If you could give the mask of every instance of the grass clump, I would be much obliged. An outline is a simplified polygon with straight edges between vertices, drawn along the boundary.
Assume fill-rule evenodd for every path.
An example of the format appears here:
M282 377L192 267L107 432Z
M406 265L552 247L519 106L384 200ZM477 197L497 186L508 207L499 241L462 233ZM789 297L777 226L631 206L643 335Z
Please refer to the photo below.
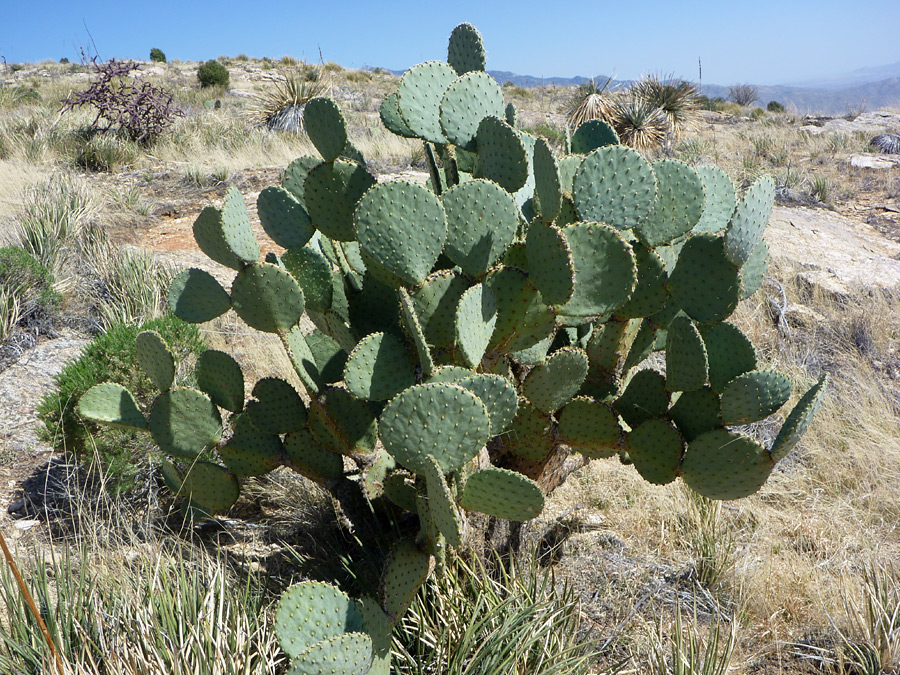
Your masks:
M77 411L77 403L85 392L93 386L105 382L117 382L132 391L140 404L147 405L158 393L151 381L136 364L135 339L142 330L156 330L171 348L177 363L193 362L198 354L206 349L197 327L169 315L139 325L113 324L87 346L79 357L67 365L55 378L54 389L43 398L37 407L38 417L43 426L39 434L55 448L63 450L71 456L89 464L96 460L109 476L113 491L129 491L133 486L134 478L146 463L146 457L156 447L146 433L98 425L82 420ZM180 368L175 378L178 384L190 384L192 376Z
M62 302L62 295L55 289L53 275L47 268L22 248L14 246L0 247L0 340L5 339L17 326L37 328L41 330L51 323Z

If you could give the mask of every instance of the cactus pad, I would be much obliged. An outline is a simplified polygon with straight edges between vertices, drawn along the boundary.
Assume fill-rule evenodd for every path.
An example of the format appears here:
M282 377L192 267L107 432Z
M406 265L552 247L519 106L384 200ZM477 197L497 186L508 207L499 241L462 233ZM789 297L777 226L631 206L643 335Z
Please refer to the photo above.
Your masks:
M175 375L175 365L174 358L165 342L156 331L142 331L135 340L135 353L137 361L156 387L162 391L166 391L172 386Z
M309 138L326 162L334 162L343 152L348 140L345 121L339 107L332 99L325 97L316 97L308 101L304 107L304 126Z
M443 144L447 142L440 124L440 105L445 92L458 77L457 73L446 63L437 61L429 61L412 67L402 76L398 90L398 103L401 115L406 124L415 135L433 143Z
M453 271L441 271L430 275L421 286L411 294L412 302L429 345L439 348L451 349L455 345L456 331L456 311L461 297L470 285L464 278Z
M714 323L726 319L735 309L740 299L741 287L738 270L726 257L722 239L711 235L696 235L687 241L682 249L674 270L670 276L668 287L673 298L684 311L694 320L703 323Z
M465 509L508 520L520 522L534 518L543 510L544 496L540 488L535 482L523 475L509 470L494 467L490 467L475 472L471 475L463 488L459 503Z
M701 434L722 426L719 402L719 398L708 386L694 391L688 391L681 393L677 400L669 411L669 416L676 425L684 438L689 442Z
M211 206L205 206L193 225L193 235L200 249L211 259L229 268L238 270L243 267L244 261L232 251L225 239L222 213L221 209Z
M231 302L235 310L244 322L251 327L264 332L274 333L289 330L298 322L304 311L305 301L302 289L289 273L277 266L266 263L259 263L248 267L239 272L232 285Z
M288 675L320 675L324 673L331 675L357 675L361 673L370 673L373 660L372 640L367 634L356 632L341 635L321 641L293 659Z
M539 462L546 458L552 450L555 443L553 436L550 416L540 411L532 404L524 398L519 401L517 414L507 432L503 437L503 443L514 454L530 462Z
M418 473L422 472L426 456L433 455L444 472L456 471L477 454L491 436L490 418L485 404L467 389L451 383L429 383L408 388L390 401L383 411L380 420L380 438L386 450L403 466Z
M92 387L82 396L78 404L79 413L86 418L115 426L127 428L147 429L148 425L133 396L125 387L115 383L103 383Z
M579 155L586 155L601 147L619 144L619 137L613 128L606 122L595 118L579 125L571 137L571 153Z
M498 309L498 318L491 340L490 349L514 352L533 346L553 333L555 326L555 315L545 303L539 292L524 273L512 268L502 268L487 275L485 284L493 291Z
M529 177L529 162L525 146L517 131L499 117L489 116L482 119L479 125L476 140L478 151L475 176L486 178L500 185L504 190L513 193L524 187Z
M589 397L579 397L570 401L560 412L558 429L562 442L586 457L597 458L607 458L616 454L620 441L621 431L616 413L608 406Z
M701 180L706 198L701 218L692 231L696 234L718 234L726 228L734 212L737 200L733 183L728 175L718 167L712 166L700 166L695 169Z
M462 524L454 502L453 497L438 463L432 456L427 456L423 465L425 475L429 510L434 523L438 530L446 539L448 544L454 547L460 547L462 537L461 532Z
M242 476L253 476L262 475L281 465L282 442L279 436L271 433L265 433L257 429L246 414L242 414L231 417L234 432L228 443L217 449L222 460L235 475Z
M332 337L318 329L306 335L305 338L323 382L333 384L343 379L343 373L348 355Z
M442 198L447 220L447 236L445 254L468 275L478 277L484 274L500 257L514 241L519 223L518 208L512 196L497 184L489 180L477 179L453 186L443 194Z
M784 458L799 441L811 422L823 399L827 388L827 375L822 375L817 383L803 395L789 415L782 427L771 448L770 453L773 461L777 462Z
M632 376L621 396L615 402L615 407L627 424L633 428L649 419L662 416L666 413L669 403L669 394L665 387L665 381L663 376L655 370L646 369L637 372Z
M461 76L448 87L440 104L440 124L446 138L452 143L468 151L476 151L476 136L481 120L487 116L504 117L503 93L500 86L494 78L482 71L474 71Z
M226 193L226 198L222 208L221 223L221 233L222 239L229 251L243 263L252 263L258 260L260 253L260 248L253 234L244 198L235 187L229 187ZM241 268L227 265L236 269Z
M327 482L339 480L343 475L343 461L341 455L330 452L319 445L308 430L304 429L287 434L284 440L284 450L286 457L286 464L311 480L319 482Z
M775 182L771 176L763 176L751 185L737 206L725 234L725 254L734 265L741 266L747 261L761 240L774 204L775 194Z
M570 300L575 290L575 262L566 237L559 228L551 224L536 222L529 225L526 241L526 253L528 260L529 278L539 290L545 302L554 305L561 305Z
M195 371L198 388L209 396L216 405L233 412L238 412L243 408L244 400L244 383L242 371L237 361L227 353L216 350L206 350L198 357Z
M456 314L456 341L464 360L468 366L474 368L480 365L483 356L491 338L497 319L497 307L493 294L489 288L481 284L470 287L461 297Z
M400 112L398 94L395 91L386 97L382 102L379 110L381 121L388 130L397 135L408 138L415 138L415 134L409 129Z
M702 332L707 351L709 366L709 383L714 392L721 393L729 382L740 375L755 370L757 366L757 356L756 351L749 339L734 324L727 322L722 322L706 328Z
M406 289L401 287L398 294L400 301L400 318L407 337L413 342L423 374L429 377L434 371L434 363L421 325L411 299Z
M522 383L522 393L541 411L550 414L558 410L576 395L587 375L588 369L588 356L583 350L570 347L565 347L550 355L545 362L531 371Z
M359 453L368 454L375 448L377 437L377 429L376 416L365 402L355 398L346 389L328 389L320 398L310 402L308 425L316 441L326 449L334 453L350 455Z
M282 257L282 263L287 271L291 274L300 286L304 295L305 305L310 311L319 312L324 312L331 308L334 295L332 269L330 264L323 254L311 246L302 246L287 251Z
M414 368L404 345L394 336L384 333L375 333L363 338L350 355L344 370L344 380L347 387L353 395L366 400L380 401L388 399L416 383Z
M298 430L305 426L307 418L307 410L297 391L287 382L281 379L273 377L259 379L255 386L252 393L256 400L248 403L247 408L247 415L257 429L263 433L280 434Z
M704 204L704 194L701 179L692 168L680 161L665 159L653 163L653 169L656 176L658 189L656 203L646 219L636 225L635 232L641 240L649 246L657 246L668 243L692 230L700 220Z
M353 220L353 211L363 194L376 183L375 178L363 167L355 163L342 160L322 163L309 171L304 183L305 201L306 207L315 227L328 237L338 241L352 241L356 239L356 232Z
M175 388L161 394L155 401L151 410L149 426L153 439L164 453L178 457L193 458L202 452L210 449L221 439L222 429L222 422L218 409L208 396L198 391L186 388Z
M650 165L637 151L618 145L612 145L599 148L588 155L579 165L574 178L574 193L575 205L582 220L601 222L621 230L632 229L647 218L655 205L657 190L657 179Z
M545 222L552 222L558 215L561 203L562 191L558 166L546 140L542 138L538 138L535 144L533 156L533 167L535 182L535 194L539 203L541 219Z
M711 499L726 500L743 498L756 492L768 478L774 465L763 446L747 436L724 429L717 429L700 435L689 444L682 463L682 477L686 484L698 493Z
M655 346L658 330L654 327L650 321L645 319L641 324L635 335L625 359L623 369L627 371L643 362L652 352Z
M681 316L674 318L669 327L666 342L666 386L669 391L691 391L699 389L707 383L708 373L708 363L706 349L700 333L688 317Z
M356 605L349 597L337 588L323 582L307 581L290 587L282 596L277 605L275 617L275 630L282 648L289 657L294 658L319 642L345 634L364 630L365 624L363 617Z
M231 307L231 300L228 294L214 277L206 271L195 268L189 268L178 273L171 283L168 295L168 305L172 312L179 318L190 323L204 323L212 320L228 311Z
M770 253L769 248L765 240L760 240L756 247L741 268L741 299L745 299L749 297L759 289L764 281L767 273L770 259Z
M727 425L745 424L763 419L778 410L790 398L791 388L790 380L784 375L771 371L761 371L757 370L742 374L730 382L725 388L721 397L721 411L723 423Z
M308 173L314 168L318 166L322 163L319 158L311 156L306 156L295 159L286 169L282 178L282 187L292 194L301 204L305 204L305 183Z
M401 282L413 286L418 286L424 281L440 254L447 236L447 219L440 201L431 191L421 185L400 181L376 185L361 198L355 212L354 219L361 251L368 256L367 267L375 274L371 261L377 261L377 269L382 269Z
M635 288L637 275L636 262L630 245L613 229L599 223L578 223L566 227L563 231L571 248L575 271L575 288L572 298L558 310L563 314L575 317L588 317L606 314L623 305Z
M305 246L315 232L310 216L297 198L286 189L276 186L269 186L261 191L257 199L257 210L263 229L275 243L287 249Z
M420 550L412 540L402 539L392 547L382 578L381 585L382 607L391 621L395 625L406 611L418 591L432 570L433 561L430 555Z
M490 420L490 432L493 437L499 434L512 422L516 414L518 403L515 389L507 379L499 375L484 373L479 373L458 379L455 383L476 395L486 406Z
M447 61L459 75L474 71L484 71L486 62L485 51L480 33L474 26L468 23L464 23L455 27L450 36L448 46L448 56Z
M189 466L183 478L179 494L187 496L193 505L201 507L208 513L213 513L226 510L236 502L240 493L239 485L235 475L223 467L209 462L195 462Z
M651 419L642 423L627 435L628 454L641 477L652 484L664 485L674 481L678 474L679 466L684 450L684 443L678 430L666 421L659 419Z
M628 300L614 313L619 318L629 318L651 316L664 308L669 296L666 287L667 277L665 263L655 250L649 248L635 241L632 245L632 251L635 257L637 274L637 280L635 288Z

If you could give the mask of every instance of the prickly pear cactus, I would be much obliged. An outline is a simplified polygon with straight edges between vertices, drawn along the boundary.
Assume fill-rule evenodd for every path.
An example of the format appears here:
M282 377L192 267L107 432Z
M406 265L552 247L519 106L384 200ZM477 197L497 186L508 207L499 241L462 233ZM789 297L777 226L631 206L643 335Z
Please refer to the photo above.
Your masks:
M575 132L571 155L556 158L546 143L519 130L498 84L484 73L484 51L478 31L466 24L452 31L447 62L431 61L411 68L381 107L381 120L392 133L424 141L431 183L378 182L349 140L340 107L325 98L306 105L306 130L322 158L300 157L285 170L282 185L264 189L256 202L262 227L285 252L261 259L243 197L231 188L222 207L205 207L193 227L197 244L211 259L236 273L229 290L199 268L182 271L173 282L169 298L172 311L187 322L207 322L232 309L251 328L278 335L305 392L276 377L258 381L245 402L245 379L235 359L211 350L197 361L198 390L173 387L174 362L158 335L145 333L138 338L138 361L161 391L147 414L122 387L105 383L87 392L79 407L84 417L148 431L171 460L163 475L191 514L226 510L238 498L241 479L287 466L337 494L355 490L369 501L418 514L419 536L398 539L386 563L380 594L355 603L334 588L309 583L288 591L278 610L279 635L296 673L388 673L388 634L447 547L464 542L468 512L521 522L541 514L546 494L563 481L568 458L620 458L655 485L681 480L712 499L737 499L754 493L805 432L826 391L824 378L802 396L770 448L734 428L779 412L792 393L785 376L759 368L754 347L729 318L740 300L758 290L769 256L762 236L775 198L772 178L761 178L739 199L729 178L715 167L692 168L673 159L650 163L600 123ZM664 353L665 374L645 365L652 352ZM304 335L298 324L304 313L317 329Z

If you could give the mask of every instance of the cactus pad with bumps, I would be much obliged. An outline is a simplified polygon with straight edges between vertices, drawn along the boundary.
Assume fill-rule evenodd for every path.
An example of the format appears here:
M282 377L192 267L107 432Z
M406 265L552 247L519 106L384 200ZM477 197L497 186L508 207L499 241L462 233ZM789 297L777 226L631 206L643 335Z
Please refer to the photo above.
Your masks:
M282 648L289 657L294 658L319 642L348 633L363 631L366 624L356 604L344 593L332 585L314 581L305 581L290 588L283 594L277 605L275 617L275 630Z
M706 198L701 218L692 231L696 234L716 234L723 231L727 226L734 212L737 201L734 185L729 176L716 166L700 166L695 169L701 180Z
M552 222L558 215L561 203L562 193L558 164L546 140L542 138L538 138L535 144L532 161L535 181L535 195L539 203L541 219L545 222Z
M434 371L434 364L426 338L411 298L407 290L401 287L398 292L400 304L400 318L407 337L413 342L423 374L429 377Z
M316 441L329 451L344 455L369 454L374 450L377 439L377 424L375 414L366 403L354 397L347 390L334 388L328 390L316 400L310 402L308 418L308 426Z
M309 138L326 162L334 162L343 152L348 140L345 121L339 107L332 99L325 97L317 97L309 100L305 105L303 113L304 119L304 126Z
M144 371L159 390L166 391L172 386L175 376L175 366L174 357L162 337L155 331L142 331L135 340L135 356Z
M526 253L528 260L529 278L539 290L545 302L554 305L561 305L570 300L575 290L575 262L566 237L558 227L548 223L534 222L529 226L526 239Z
M635 289L627 301L615 311L615 315L620 318L631 318L651 316L663 309L669 297L666 288L667 277L665 264L657 251L638 242L632 242L632 251L636 260L637 280Z
M726 319L735 309L740 299L741 287L738 269L726 257L722 239L711 235L696 235L687 241L682 249L674 270L670 275L668 287L673 298L684 311L694 320L703 323L714 323Z
M292 161L285 170L282 180L282 187L294 196L301 204L305 204L305 184L306 178L309 172L322 163L319 158L311 156L303 156Z
M282 434L300 429L305 426L307 418L307 410L300 396L291 384L279 378L267 377L259 380L255 385L252 393L256 400L248 403L246 412L255 427L263 433L276 434Z
M83 395L78 404L79 413L89 419L119 427L128 428L147 429L148 425L133 396L124 386L114 383L103 383L92 387Z
M742 374L730 382L723 391L721 398L721 411L723 423L727 425L746 424L763 419L778 410L790 398L791 388L790 380L784 375L771 371L761 371L757 370Z
M243 414L231 417L234 432L227 444L218 447L218 451L222 460L235 475L242 476L258 476L269 472L281 464L282 442L278 435L262 432L253 425L248 415Z
M615 407L627 424L633 428L651 418L663 416L668 409L669 401L669 393L666 389L664 377L655 370L645 369L635 373L631 378L622 394L615 402Z
M331 675L356 675L370 673L373 660L372 640L367 634L356 632L341 635L321 641L293 659L288 675L320 675L324 673Z
M588 356L583 350L570 347L565 347L550 355L543 364L536 367L527 375L522 384L522 392L536 408L544 412L550 414L558 410L576 395L587 375L588 369Z
M356 232L353 220L353 211L364 193L376 183L375 178L363 167L355 163L342 160L331 162L324 162L309 171L304 182L305 202L307 210L315 227L328 237L338 241L352 241L356 239Z
M231 301L233 307L244 322L251 327L264 332L274 333L290 330L299 320L305 310L305 300L303 292L296 280L287 271L268 263L258 263L240 270L232 285Z
M406 611L421 586L431 572L433 561L430 555L424 552L411 539L401 539L392 548L387 561L381 583L382 607L391 621L395 625Z
M302 289L306 306L309 311L318 312L324 312L331 308L334 296L334 286L331 265L321 252L310 246L303 246L286 251L281 260L285 268L294 278Z
M571 138L571 154L586 155L599 148L619 144L619 138L616 132L607 122L597 119L586 121L577 127Z
M209 396L216 405L232 412L238 412L243 408L244 400L244 383L242 370L236 360L227 353L216 350L206 350L198 357L195 372L198 388Z
M701 218L704 202L703 186L697 173L681 161L665 159L653 163L653 169L657 179L658 193L653 208L646 219L636 224L635 232L640 239L649 246L657 246L666 244L691 231Z
M480 33L474 26L468 23L464 23L455 27L450 36L448 44L448 56L447 61L460 76L468 72L475 71L484 71L486 62L485 51Z
M491 436L490 418L485 404L467 389L451 383L427 383L406 389L390 401L381 414L380 423L380 438L386 450L402 465L418 473L422 471L426 456L433 455L444 472L456 471L476 455Z
M399 98L398 93L394 92L385 97L380 106L379 112L381 120L384 125L388 130L397 135L409 138L415 138L415 135L405 122L400 112L399 103Z
M767 274L770 258L770 253L769 248L765 240L760 240L756 247L741 268L741 299L745 299L749 297L761 287Z
M469 151L476 151L476 136L480 122L486 116L502 117L504 113L503 93L500 86L494 78L482 71L474 71L461 76L449 86L440 103L440 124L446 138L455 145Z
M646 219L652 210L656 200L657 188L657 179L650 165L637 151L618 145L612 145L599 148L588 155L579 165L574 177L574 193L575 205L582 220L600 222L621 230L631 229Z
M447 141L440 124L440 105L445 92L459 75L446 63L438 61L429 61L412 67L402 76L398 90L398 103L401 115L406 124L415 135L433 143L443 144Z
M708 373L708 364L706 348L700 333L688 317L678 316L669 325L666 342L666 386L669 391L691 391L699 389L707 383Z
M384 333L374 333L364 338L350 354L344 372L344 380L347 387L352 394L362 399L376 401L386 400L390 398L416 383L414 368L404 345L394 336Z
M736 208L726 231L724 239L726 256L734 265L741 266L746 263L761 240L774 204L775 196L775 180L770 176L763 176L750 186Z
M434 347L450 349L454 346L456 335L456 311L461 297L470 285L462 276L455 272L447 270L429 275L421 287L411 293L412 303L420 322L428 343Z
M555 444L550 416L542 412L526 399L519 399L517 413L503 438L503 442L506 448L519 457L531 462L538 462L543 460L550 454Z
M554 313L544 301L540 293L524 273L512 268L503 268L490 273L486 278L485 283L493 292L498 308L498 319L488 348L497 351L502 350L514 352L533 346L553 333L556 319Z
M628 453L637 471L646 481L658 485L664 485L674 481L678 474L679 466L684 450L684 443L678 430L666 421L659 419L650 419L640 424L627 435Z
M497 319L497 307L492 291L482 284L476 284L470 288L461 296L456 314L456 341L466 365L474 368L480 365L483 356L491 338Z
M709 370L709 383L714 392L721 393L729 382L740 375L755 370L757 366L757 356L756 351L749 339L744 335L742 331L730 322L721 322L704 329L702 333L708 356Z
M770 450L770 454L774 462L780 461L795 447L809 426L824 397L827 387L828 375L822 375L816 384L803 395L786 419Z
M430 514L438 530L446 539L448 544L454 547L460 547L462 537L461 533L462 525L453 497L438 463L432 456L428 456L423 465Z
M480 373L458 379L455 383L476 395L486 406L490 419L491 435L495 436L501 433L511 422L515 417L518 403L515 389L506 378L499 375L487 373Z
M223 467L213 463L200 461L192 463L185 472L179 494L187 496L192 504L203 508L206 512L211 513L227 510L237 501L240 493L240 488L235 475Z
M170 309L178 318L190 323L204 323L212 320L228 311L231 307L231 300L227 292L212 275L203 270L195 268L189 268L178 273L171 283L168 295L168 304Z
M529 179L529 162L525 146L517 131L499 117L489 116L482 119L479 125L476 140L478 150L475 176L492 180L508 192L513 193L524 187Z
M508 520L520 522L537 517L543 509L544 496L540 488L535 482L523 475L516 472L495 467L490 467L474 472L465 483L460 498L460 505L467 510L481 513Z
M287 249L302 247L308 242L315 232L309 215L304 207L293 194L280 186L269 186L261 191L257 199L257 210L263 229L275 243Z
M683 391L669 411L669 416L676 425L684 438L689 442L701 434L722 426L719 402L719 398L708 386L692 391Z
M155 401L151 410L149 426L153 439L164 453L178 457L193 458L202 452L210 449L221 439L222 429L222 421L217 407L208 396L196 390L185 388L175 388L162 393Z
M586 457L597 458L607 458L617 454L621 431L615 411L607 405L583 395L572 400L560 411L558 430L563 442Z
M743 498L756 492L770 475L774 463L760 444L747 436L725 429L717 429L700 435L689 444L682 463L682 477L686 484L700 494L711 499L726 500Z
M343 476L343 462L341 455L330 452L319 445L308 430L303 429L287 434L284 440L284 449L287 464L311 480L322 482L336 481Z

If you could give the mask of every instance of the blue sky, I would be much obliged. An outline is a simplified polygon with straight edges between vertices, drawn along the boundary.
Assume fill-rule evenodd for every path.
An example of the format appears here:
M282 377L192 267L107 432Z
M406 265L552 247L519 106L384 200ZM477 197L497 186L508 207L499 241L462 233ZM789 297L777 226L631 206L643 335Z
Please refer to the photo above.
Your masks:
M482 31L488 51L488 68L538 76L567 76L609 73L627 80L647 72L670 73L696 81L701 58L704 83L781 84L846 73L858 68L900 62L896 33L900 20L900 0L721 0L714 2L669 1L522 1L390 2L276 0L207 2L60 0L0 0L0 53L10 62L28 62L65 57L77 61L80 46L90 47L89 31L102 58L147 58L151 47L160 47L170 59L198 60L242 53L257 57L291 55L317 61L319 54L346 67L381 66L398 70L428 59L446 58L446 38L455 25L468 20Z

